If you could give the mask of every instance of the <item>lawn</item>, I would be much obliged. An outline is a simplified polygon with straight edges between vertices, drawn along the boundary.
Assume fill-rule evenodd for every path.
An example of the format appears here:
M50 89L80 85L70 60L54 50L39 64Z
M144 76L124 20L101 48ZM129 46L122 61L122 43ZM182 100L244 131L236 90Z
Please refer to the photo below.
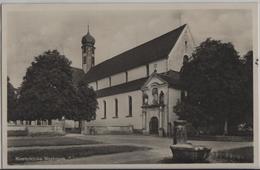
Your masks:
M75 145L84 145L95 144L99 144L102 142L99 142L91 140L78 139L70 137L63 137L59 136L61 137L34 137L16 138L8 139L8 147L23 147L42 146L58 146Z
M107 145L103 146L97 145L95 146L82 146L72 147L60 148L50 149L46 148L40 149L30 149L18 150L8 151L8 164L12 165L13 164L22 164L26 162L41 161L47 160L66 159L71 159L75 158L86 157L94 155L99 155L110 154L115 153L130 152L141 150L147 150L151 148L146 147L142 147L126 145Z
M233 149L225 150L214 152L212 154L211 159L215 160L219 162L239 163L252 163L253 161L253 147L243 147L241 148L237 148Z

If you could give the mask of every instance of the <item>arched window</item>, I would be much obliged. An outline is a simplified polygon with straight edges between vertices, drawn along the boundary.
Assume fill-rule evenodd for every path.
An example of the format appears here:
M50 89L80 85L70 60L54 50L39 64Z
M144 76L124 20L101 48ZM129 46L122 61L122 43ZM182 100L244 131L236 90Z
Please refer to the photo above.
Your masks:
M96 65L95 64L95 58L93 56L91 59L92 64L91 62L92 66Z
M146 67L146 73L147 77L149 77L149 73L150 75L149 70L149 64L147 64Z
M162 90L160 93L159 102L159 104L162 104L163 106L164 102L164 94Z
M106 101L103 101L103 105L104 115L103 119L106 119Z
M143 105L148 105L148 96L144 91L143 96Z
M184 55L183 60L183 64L184 64L188 62L189 58L187 55Z
M153 100L153 104L158 104L158 89L157 88L153 88L152 90Z
M118 101L119 100L115 99L115 118L119 117L118 116Z
M132 117L132 97L130 96L128 97L129 101L129 117Z

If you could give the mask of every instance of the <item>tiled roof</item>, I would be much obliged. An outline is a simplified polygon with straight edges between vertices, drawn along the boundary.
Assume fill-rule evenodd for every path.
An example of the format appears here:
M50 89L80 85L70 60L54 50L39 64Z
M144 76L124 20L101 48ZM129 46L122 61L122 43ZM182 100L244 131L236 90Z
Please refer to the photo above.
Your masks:
M126 83L110 87L106 88L96 91L97 97L103 97L107 96L114 95L122 93L130 92L131 91L140 90L142 85L145 83L148 78L146 77L144 78L143 78Z
M95 66L88 71L84 78L86 82L92 82L109 76L118 73L143 65L147 64L151 62L166 58L168 58L168 56L178 39L183 30L186 25L186 24L182 26L161 36L154 39L136 47L120 54Z
M83 77L84 75L84 71L81 69L73 67L71 67L72 73L72 78L73 84L76 88L79 82Z
M169 85L171 87L178 89L183 89L183 86L181 81L180 80L180 73L172 70L170 70L167 72L158 74L159 77L166 81Z

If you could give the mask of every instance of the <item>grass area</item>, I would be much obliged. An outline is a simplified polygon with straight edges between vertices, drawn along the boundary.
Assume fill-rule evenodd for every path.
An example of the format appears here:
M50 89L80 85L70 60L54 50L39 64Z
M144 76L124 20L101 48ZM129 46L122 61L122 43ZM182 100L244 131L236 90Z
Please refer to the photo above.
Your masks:
M217 162L234 163L253 163L253 147L251 146L252 147L247 147L237 148L233 149L225 150L214 152L211 154L211 159Z
M7 136L10 137L16 137L29 136L34 137L43 136L47 137L58 136L64 136L64 133L54 132L44 132L32 133L28 133L28 131L26 130L10 130L7 132Z
M28 136L33 137L51 137L60 136L64 136L65 134L66 133L52 132L37 132L39 133L34 133L28 134Z
M253 163L253 147L244 147L240 148L237 148L233 149L223 150L211 153L210 157L206 160L201 162L190 162L186 161L180 162L176 161L171 157L166 157L164 158L160 161L157 163L164 163L168 164L173 163Z
M62 148L50 149L34 149L18 150L8 151L8 164L22 164L26 162L39 161L47 160L64 159L71 159L75 158L86 157L94 155L100 155L116 153L129 152L131 152L139 150L147 150L151 148L146 147L142 147L126 145L108 145L106 146L97 146L91 147L93 146L75 147Z
M209 163L209 160L199 161L195 162L185 161L177 161L172 158L174 157L166 157L164 158L157 163L167 164L176 163L174 164L179 163L181 164L182 163Z
M242 142L253 141L253 136L210 136L203 135L199 136L190 136L189 135L188 140L194 140L209 141L227 141L238 142Z
M8 130L7 135L8 137L15 136L28 136L28 131L26 130Z
M75 145L83 145L94 144L98 144L102 142L99 142L91 140L77 139L70 137L26 137L24 138L16 138L8 139L8 147L19 147L44 146L56 146Z

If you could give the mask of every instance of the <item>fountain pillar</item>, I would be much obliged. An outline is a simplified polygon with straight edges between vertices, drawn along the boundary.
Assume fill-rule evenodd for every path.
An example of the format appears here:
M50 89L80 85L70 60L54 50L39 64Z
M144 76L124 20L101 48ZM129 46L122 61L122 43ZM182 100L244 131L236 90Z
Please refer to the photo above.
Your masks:
M184 120L176 120L178 121L174 121L174 134L173 143L174 145L179 144L186 144L187 142L187 136L186 123L188 123Z

